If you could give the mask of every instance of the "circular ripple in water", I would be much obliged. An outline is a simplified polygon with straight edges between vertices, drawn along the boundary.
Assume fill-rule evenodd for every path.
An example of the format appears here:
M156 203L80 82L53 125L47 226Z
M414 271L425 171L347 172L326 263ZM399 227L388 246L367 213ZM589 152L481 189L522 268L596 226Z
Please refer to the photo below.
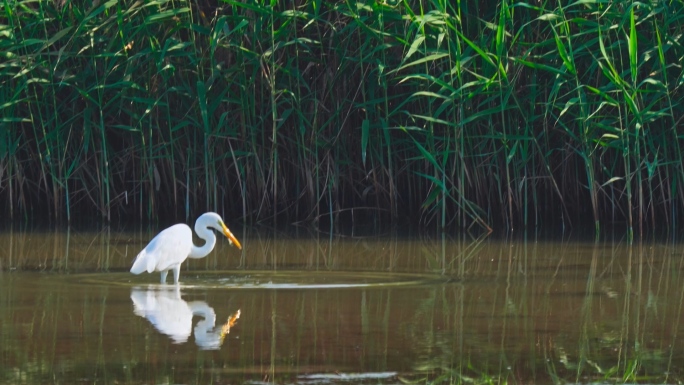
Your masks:
M304 271L213 271L189 272L181 272L180 285L182 289L202 288L241 289L329 289L375 287L412 286L419 285L442 284L450 281L449 277L426 274L372 272ZM101 274L83 274L70 276L73 282L92 284L130 286L151 285L162 286L159 282L159 273L147 274L136 276L129 273L103 273ZM170 272L166 286L172 285L172 274Z

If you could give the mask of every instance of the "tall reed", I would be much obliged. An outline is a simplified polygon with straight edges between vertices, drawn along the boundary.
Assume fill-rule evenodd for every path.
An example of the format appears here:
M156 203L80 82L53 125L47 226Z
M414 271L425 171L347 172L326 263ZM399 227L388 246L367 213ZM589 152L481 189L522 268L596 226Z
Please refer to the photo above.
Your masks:
M683 2L514 2L482 3L475 1L316 1L274 2L225 0L217 4L184 1L59 1L4 1L0 18L0 84L0 194L4 211L11 217L101 217L107 219L186 217L210 209L248 221L323 221L408 218L442 227L450 225L509 228L592 222L598 233L601 223L623 222L642 233L646 225L673 227L684 206L679 86L681 74Z

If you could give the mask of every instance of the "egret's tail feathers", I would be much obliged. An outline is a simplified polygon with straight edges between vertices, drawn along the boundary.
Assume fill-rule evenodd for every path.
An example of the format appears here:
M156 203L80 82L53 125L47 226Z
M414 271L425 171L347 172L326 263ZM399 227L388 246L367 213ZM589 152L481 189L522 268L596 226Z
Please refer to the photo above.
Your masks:
M131 267L130 272L137 275L145 271L151 274L154 270L155 265L154 262L144 250L139 253L134 262L133 266Z
M130 272L137 275L145 271L146 269L146 265L142 260L140 255L139 254L130 270Z

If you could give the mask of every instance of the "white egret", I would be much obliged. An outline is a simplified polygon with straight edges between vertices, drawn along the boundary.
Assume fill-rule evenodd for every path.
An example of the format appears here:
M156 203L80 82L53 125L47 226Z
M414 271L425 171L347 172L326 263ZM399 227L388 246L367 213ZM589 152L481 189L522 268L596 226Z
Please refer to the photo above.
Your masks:
M177 224L164 230L151 240L149 244L137 255L130 272L137 275L145 271L151 273L156 271L161 273L161 283L165 283L169 269L173 271L175 284L179 283L180 265L188 258L203 258L213 250L216 242L216 238L210 227L220 231L227 237L230 243L241 249L240 243L225 225L221 217L217 213L209 212L200 216L195 223L195 230L198 236L206 241L201 248L193 244L191 228L185 224Z

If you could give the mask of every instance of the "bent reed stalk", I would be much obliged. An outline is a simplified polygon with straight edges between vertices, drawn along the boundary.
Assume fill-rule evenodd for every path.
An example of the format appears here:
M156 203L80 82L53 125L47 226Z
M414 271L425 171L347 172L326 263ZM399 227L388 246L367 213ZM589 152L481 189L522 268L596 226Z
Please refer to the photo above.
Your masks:
M157 0L148 2L133 0L97 2L45 0L4 2L0 6L0 107L0 198L7 217L31 217L47 211L54 218L98 215L106 219L185 217L211 209L248 220L331 221L348 218L404 218L440 226L528 228L550 223L592 221L598 233L600 223L624 222L641 233L646 225L673 228L684 208L684 177L680 128L684 11L683 2L501 2L483 4L477 1L317 1L275 2L226 0L220 3Z

